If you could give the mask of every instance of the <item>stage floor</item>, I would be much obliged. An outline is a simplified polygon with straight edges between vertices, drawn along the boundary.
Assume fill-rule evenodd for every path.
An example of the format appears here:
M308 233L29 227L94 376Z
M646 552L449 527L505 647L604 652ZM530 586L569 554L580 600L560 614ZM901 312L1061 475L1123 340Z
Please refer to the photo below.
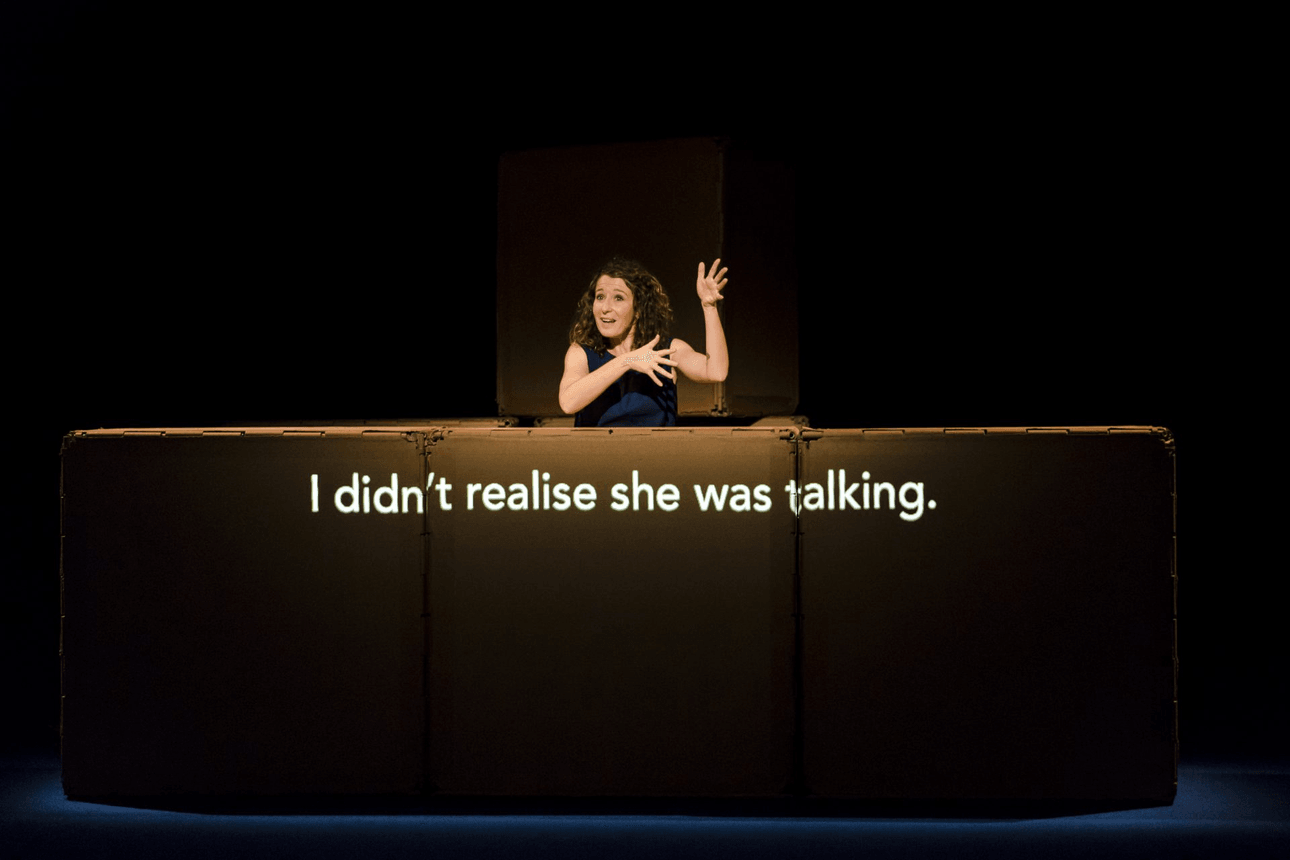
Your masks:
M229 812L162 811L69 801L62 794L58 757L48 754L11 755L0 760L0 829L3 857L150 857L343 856L524 857L616 858L759 857L789 858L954 856L959 857L1201 857L1284 858L1290 850L1290 761L1182 760L1177 797L1173 806L1097 813L990 816L939 814L935 817L883 812L859 817L831 815L749 815L732 807L720 815L696 805L662 814L555 814L532 806L427 813L424 801L390 801L329 808L325 802L274 806L262 800L256 808Z

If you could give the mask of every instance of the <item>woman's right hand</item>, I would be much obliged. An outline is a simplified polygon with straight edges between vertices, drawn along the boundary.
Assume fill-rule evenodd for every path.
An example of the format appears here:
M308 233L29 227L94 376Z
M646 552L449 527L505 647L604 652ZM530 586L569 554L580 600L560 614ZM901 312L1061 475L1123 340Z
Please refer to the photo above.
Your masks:
M676 348L670 348L659 350L654 349L660 339L661 335L656 335L648 344L622 356L621 360L625 362L627 369L649 375L658 386L664 386L658 375L676 381L675 371L667 369L676 366L678 362L668 357Z

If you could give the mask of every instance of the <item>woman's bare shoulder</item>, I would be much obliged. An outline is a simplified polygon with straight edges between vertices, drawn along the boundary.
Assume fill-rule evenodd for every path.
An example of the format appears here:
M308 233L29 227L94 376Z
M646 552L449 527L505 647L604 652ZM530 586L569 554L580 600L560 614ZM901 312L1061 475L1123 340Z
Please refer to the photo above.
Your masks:
M565 356L565 364L566 370L576 370L580 369L585 373L589 368L589 366L585 350L581 345L574 343L569 346Z
M676 358L677 353L694 352L693 348L685 341L679 338L671 338L671 347L674 351L673 358Z

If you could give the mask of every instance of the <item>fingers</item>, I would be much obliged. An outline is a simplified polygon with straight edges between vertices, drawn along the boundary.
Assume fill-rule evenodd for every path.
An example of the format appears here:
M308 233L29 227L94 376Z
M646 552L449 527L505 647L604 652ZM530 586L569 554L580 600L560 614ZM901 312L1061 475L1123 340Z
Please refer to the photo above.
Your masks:
M725 286L726 282L725 276L729 268L723 267L719 268L720 264L720 258L715 259L710 268L705 269L705 265L701 262L698 265L698 279L701 285L706 281L719 289Z
M657 337L648 344L637 351L647 357L666 356L676 352L676 347L672 347L656 350L651 347L656 343L659 338Z
M722 266L718 272L718 267L720 263L720 257L714 261L710 270L713 273L711 277L713 281L718 282L718 288L724 285L725 282L724 277L728 269Z
M663 364L671 366L678 366L678 361L670 358L664 357L664 352L671 353L673 349L657 352L651 352L646 355L652 361L653 365Z
M669 370L668 366L675 367L679 365L677 361L663 357L662 352L673 352L673 347L658 353L648 351L645 357L649 360L644 367L640 369L642 373L647 373L654 382L662 388L663 384L659 377L661 376L676 382L676 370Z
M675 376L674 372L670 372L660 368L649 368L648 370L651 378L658 386L663 387L663 383L656 374L659 374L675 382Z
M675 367L679 366L678 361L667 357L663 357L662 353L653 353L651 356L652 362L652 366L661 373L675 380L675 376L674 372L668 370L668 367ZM666 351L672 353L672 348Z

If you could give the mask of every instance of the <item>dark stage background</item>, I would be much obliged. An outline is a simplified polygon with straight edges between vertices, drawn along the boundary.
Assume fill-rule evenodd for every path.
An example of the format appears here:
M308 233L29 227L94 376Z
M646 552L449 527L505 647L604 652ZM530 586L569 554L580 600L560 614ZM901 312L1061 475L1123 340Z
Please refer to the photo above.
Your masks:
M358 20L266 14L218 19L161 5L75 2L8 6L0 33L0 138L8 248L0 265L9 294L5 344L12 465L5 480L1 621L8 662L9 750L55 750L58 742L58 446L66 430L95 427L495 416L497 174L501 153L537 147L713 135L794 171L801 356L801 413L820 427L1146 424L1170 426L1178 442L1181 756L1285 757L1286 684L1269 561L1241 548L1264 516L1232 476L1252 473L1253 430L1208 359L1217 344L1181 295L1198 277L1188 223L1198 212L1187 104L1146 62L1039 63L1038 54L1003 63L976 56L931 73L915 58L879 62L821 49L800 63L774 44L682 30L644 49L616 38L571 45L498 43L445 20ZM732 259L728 303L739 303L740 261ZM631 200L603 200L607 218Z

